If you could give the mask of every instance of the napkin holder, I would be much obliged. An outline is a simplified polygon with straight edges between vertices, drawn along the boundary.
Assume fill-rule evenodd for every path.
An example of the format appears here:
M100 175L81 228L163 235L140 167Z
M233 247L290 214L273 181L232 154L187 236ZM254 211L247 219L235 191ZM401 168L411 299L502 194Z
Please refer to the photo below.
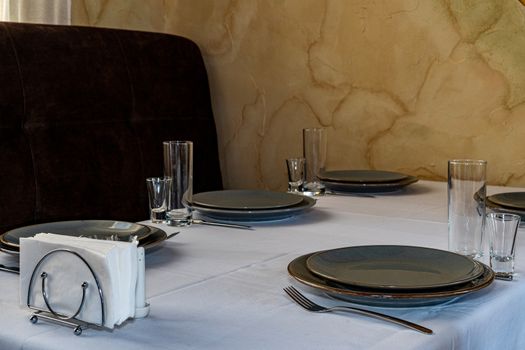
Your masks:
M72 327L75 335L80 335L85 328L102 328L105 320L104 303L104 295L96 275L92 268L89 264L81 255L74 251L67 249L56 249L49 252L40 259L33 270L29 284L27 296L27 306L31 309L36 311L30 316L30 321L34 324L38 322L39 318L43 320L48 321L68 327ZM73 315L63 315L55 311L49 301L49 295L46 289L46 281L48 277L48 273L43 271L38 275L41 279L41 286L42 296L47 309L43 309L33 305L31 299L32 291L35 285L37 278L37 272L44 261L51 258L58 252L61 252L75 255L79 261L87 266L92 276L96 283L96 286L89 286L88 282L84 281L80 286L82 295L78 308ZM100 322L95 324L85 322L75 318L82 310L85 301L86 289L92 287L96 288L100 302Z
M63 248L59 248L49 252L42 257L35 266L31 275L26 301L27 307L34 311L30 317L30 321L35 325L39 319L72 328L75 335L80 335L84 329L90 328L97 329L102 329L106 318L104 294L94 270L86 260L78 253L72 250ZM56 253L64 253L71 254L77 258L80 263L85 264L91 274L90 279L96 281L94 286L85 281L79 286L81 290L81 296L78 308L73 315L64 315L55 311L49 300L49 294L46 287L46 281L49 276L48 272L43 271L39 273L40 267L47 259L52 259ZM143 247L138 247L138 269L135 312L134 318L141 318L145 317L149 314L150 306L145 300L145 255ZM100 305L100 321L96 323L86 322L76 318L82 310L85 300L86 290L91 287L99 297ZM43 299L47 309L33 305L31 298L33 290L37 282L39 276L41 280L41 291Z

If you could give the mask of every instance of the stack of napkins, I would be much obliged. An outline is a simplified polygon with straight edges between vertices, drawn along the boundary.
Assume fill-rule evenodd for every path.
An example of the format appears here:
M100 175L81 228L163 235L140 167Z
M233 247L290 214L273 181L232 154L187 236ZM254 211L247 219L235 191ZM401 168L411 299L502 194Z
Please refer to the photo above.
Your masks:
M144 248L138 248L136 242L131 243L69 236L41 232L33 237L20 239L20 300L22 305L27 305L29 292L29 304L40 309L48 310L42 292L42 272L46 272L45 288L51 308L60 315L73 316L79 308L82 298L82 282L88 282L84 304L75 319L112 328L130 318L135 317L136 306L144 306ZM97 279L103 296L102 304L97 285ZM103 307L105 319L102 323L101 312ZM33 282L30 281L34 271Z

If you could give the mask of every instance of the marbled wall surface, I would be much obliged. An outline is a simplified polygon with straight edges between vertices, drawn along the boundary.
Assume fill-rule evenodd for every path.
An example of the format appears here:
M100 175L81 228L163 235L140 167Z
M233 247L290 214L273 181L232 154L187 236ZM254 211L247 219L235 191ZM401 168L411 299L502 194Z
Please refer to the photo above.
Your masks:
M525 186L525 6L517 0L135 0L73 0L73 24L135 29L172 33L189 37L199 44L205 56L217 125L225 186L229 188L254 188L284 189L286 182L285 158L302 153L301 128L325 125L329 130L327 167L334 169L364 168L400 171L428 179L445 179L447 158L475 158L488 160L489 183Z

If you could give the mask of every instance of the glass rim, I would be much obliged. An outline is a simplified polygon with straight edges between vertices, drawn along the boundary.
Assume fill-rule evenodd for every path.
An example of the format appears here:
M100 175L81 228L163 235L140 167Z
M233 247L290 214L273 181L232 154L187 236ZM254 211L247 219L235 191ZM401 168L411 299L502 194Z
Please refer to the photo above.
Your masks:
M486 165L487 163L487 161L486 160L474 159L451 159L453 160L448 160L448 163L451 164L458 165L469 164Z
M193 142L192 141L188 141L177 140L173 141L163 141L163 144L167 145L171 145L176 144L174 145L189 144L193 144Z
M303 128L303 132L306 131L314 131L325 130L328 128L326 127L320 126L322 127L315 127Z
M491 212L486 214L486 217L494 217L499 218L504 221L512 221L515 219L519 221L521 221L521 216L517 214L500 212Z
M156 177L150 177L146 178L146 181L150 182L163 181L171 181L172 179L172 177L168 176L160 176Z

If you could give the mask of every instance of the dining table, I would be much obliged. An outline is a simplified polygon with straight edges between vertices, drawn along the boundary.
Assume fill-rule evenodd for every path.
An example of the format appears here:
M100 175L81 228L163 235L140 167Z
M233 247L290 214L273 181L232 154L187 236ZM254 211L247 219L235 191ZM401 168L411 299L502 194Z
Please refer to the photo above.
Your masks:
M431 329L434 334L425 334L374 318L350 313L314 313L301 308L284 293L283 288L292 285L316 302L327 306L349 304L326 296L299 282L288 273L288 264L301 255L334 248L369 245L404 245L448 250L447 199L447 182L421 180L398 191L372 195L325 195L317 198L315 206L297 216L268 222L253 223L252 230L194 224L187 227L172 227L147 221L142 223L159 227L168 233L181 232L146 252L146 296L150 311L148 317L129 320L114 329L87 329L79 336L75 336L70 328L47 322L30 323L31 310L20 303L19 275L0 271L0 349L90 349L397 349L525 349L525 282L522 275L525 270L525 232L520 228L518 232L514 281L495 280L486 288L434 305L412 306L358 306L415 322ZM515 187L488 186L487 194L523 190ZM17 264L17 255L0 253L0 263L7 265ZM487 263L487 249L482 262Z

